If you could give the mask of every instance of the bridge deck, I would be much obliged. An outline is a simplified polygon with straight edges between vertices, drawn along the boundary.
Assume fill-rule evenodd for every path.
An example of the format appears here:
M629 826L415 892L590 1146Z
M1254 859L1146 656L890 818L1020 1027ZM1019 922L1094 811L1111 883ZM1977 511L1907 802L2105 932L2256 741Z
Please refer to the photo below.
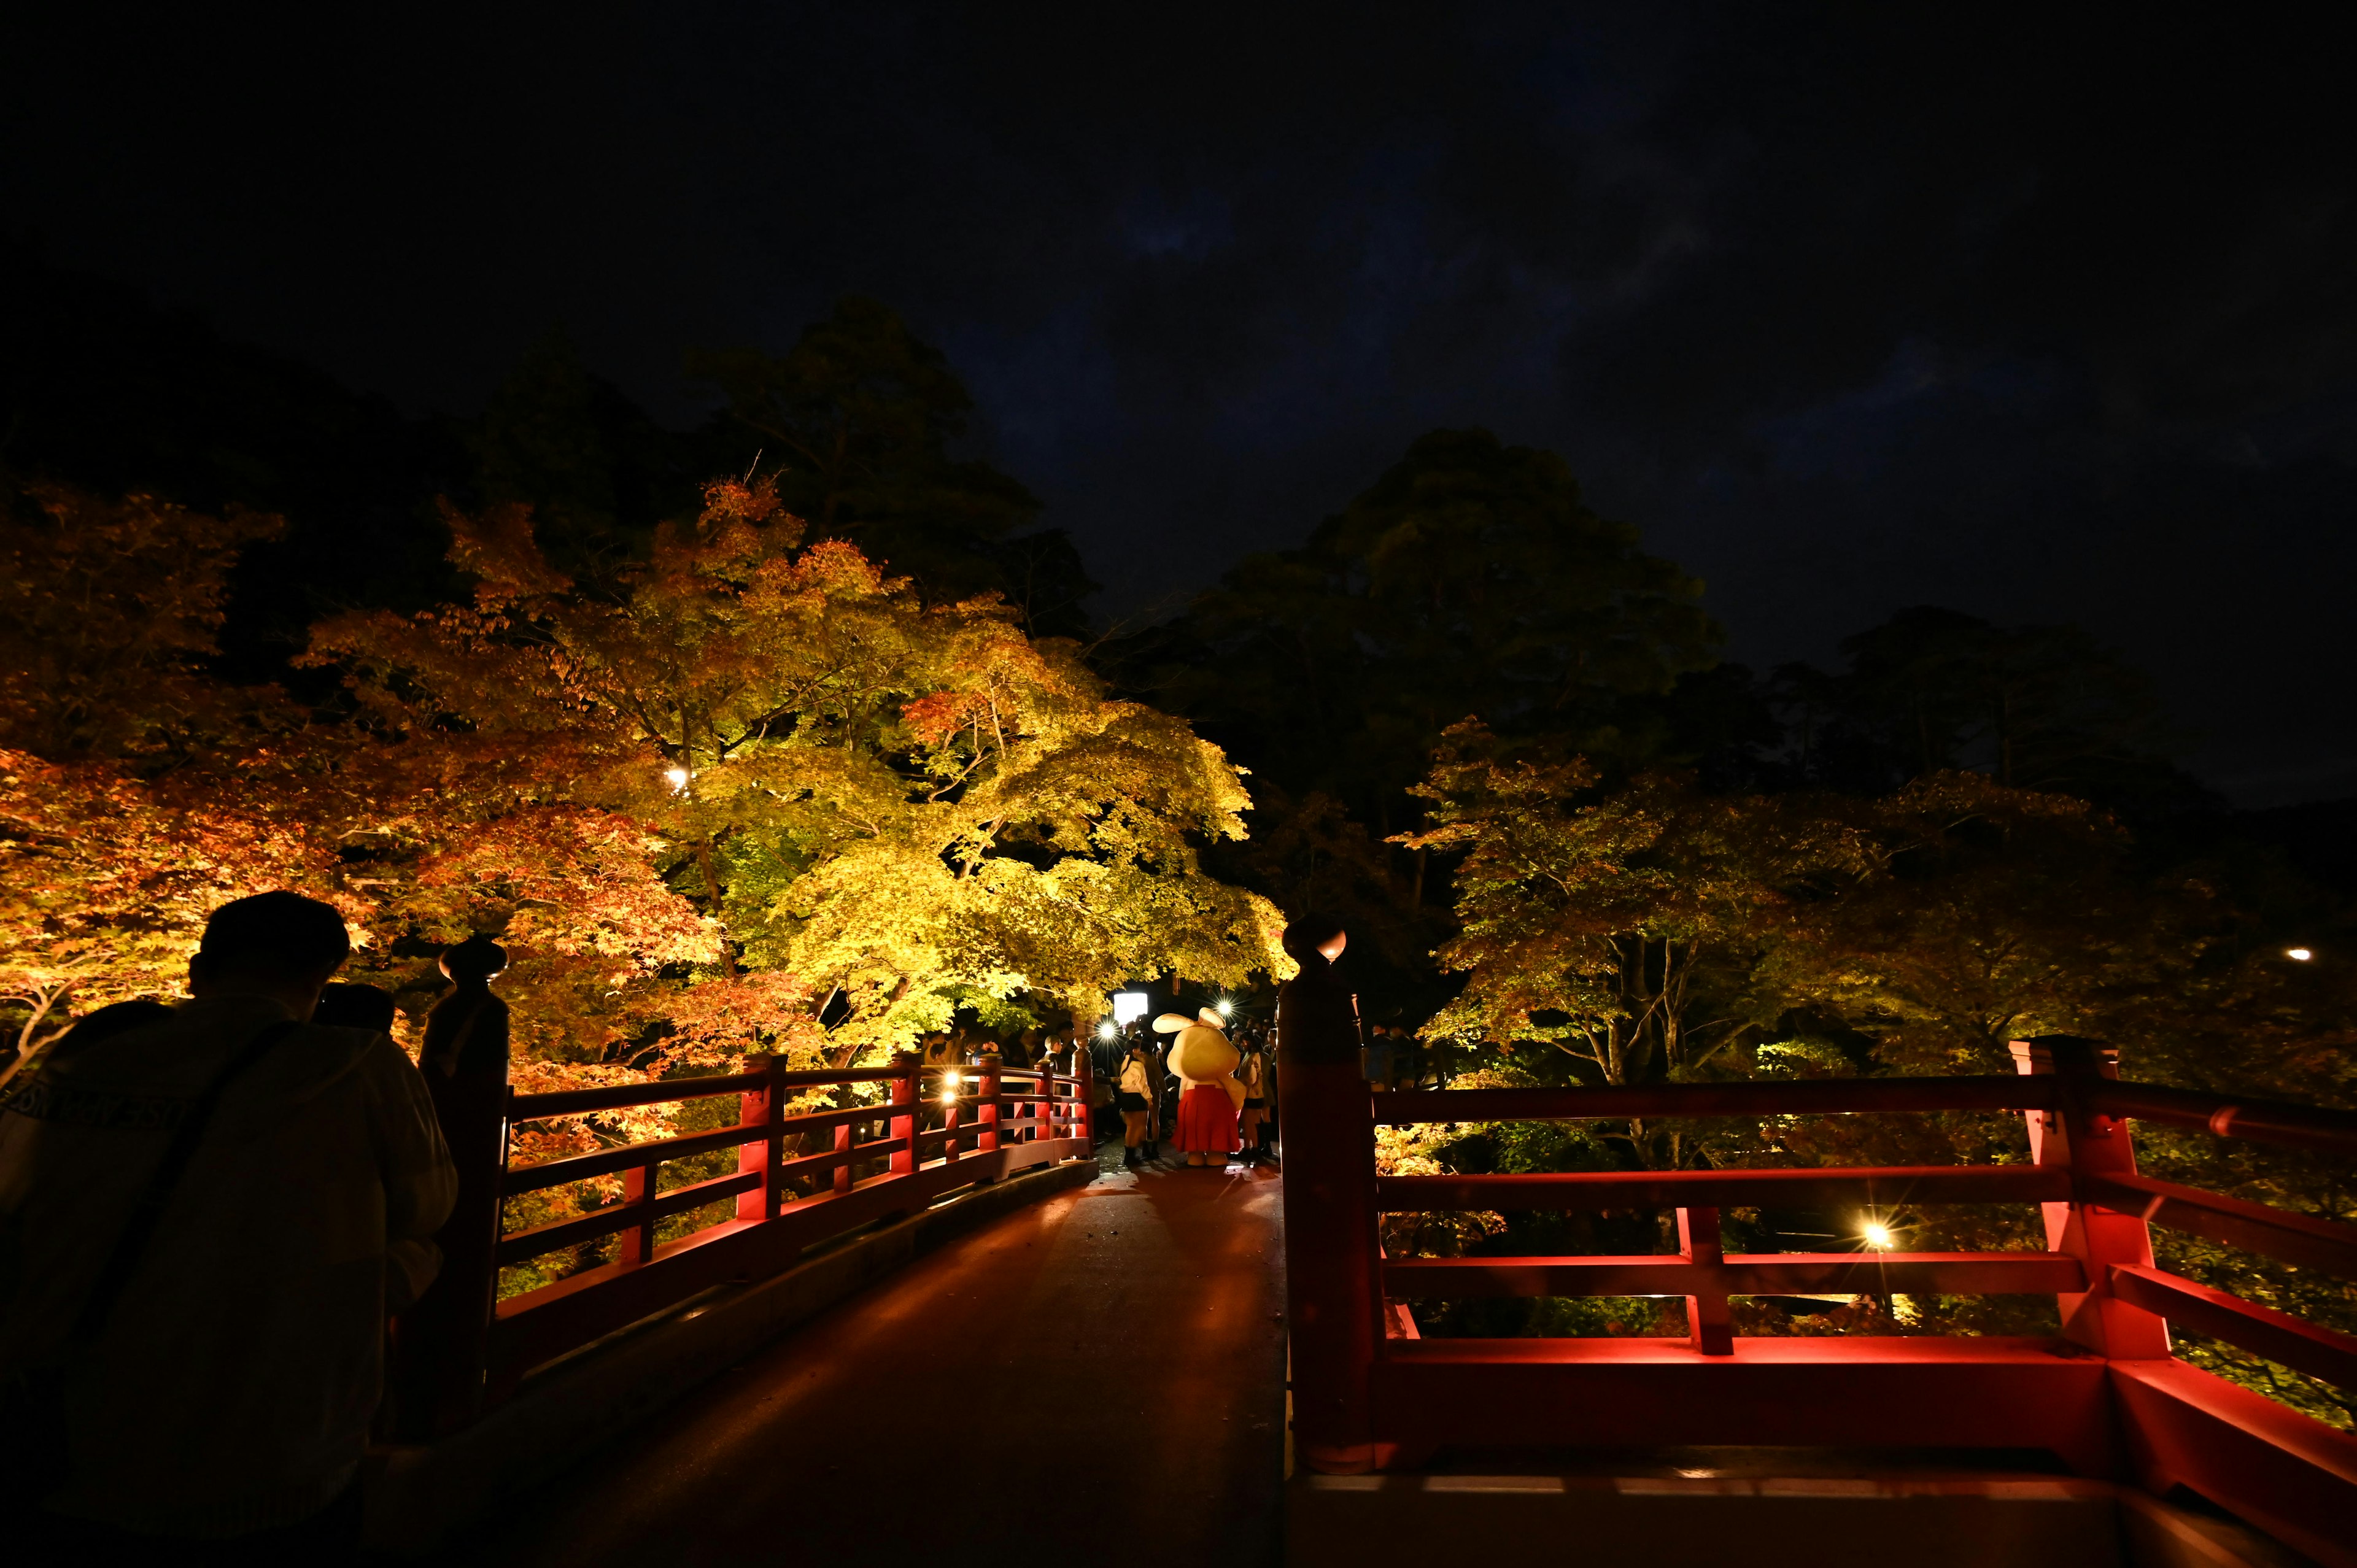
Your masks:
M1127 1564L1250 1565L1276 1563L1283 1426L1283 1218L1275 1173L1158 1166L1125 1173L1117 1147L1103 1152L1103 1176L962 1237L824 1314L615 1443L610 1449L444 1555L449 1563L596 1565L909 1561L919 1552L965 1564L1051 1562L1076 1549Z

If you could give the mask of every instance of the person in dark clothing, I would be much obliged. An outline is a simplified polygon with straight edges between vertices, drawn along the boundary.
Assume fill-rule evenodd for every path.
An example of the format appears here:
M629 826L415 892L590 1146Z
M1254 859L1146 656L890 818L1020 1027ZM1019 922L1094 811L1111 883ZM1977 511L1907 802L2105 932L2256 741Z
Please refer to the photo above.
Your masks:
M382 1031L319 1023L320 993L350 950L342 917L331 906L284 891L235 900L214 911L189 969L190 1001L131 1016L133 1027L70 1034L0 1109L0 1387L16 1390L61 1369L53 1416L64 1434L52 1479L12 1495L13 1544L28 1562L97 1560L126 1535L146 1540L146 1561L324 1562L357 1544L360 1466L381 1391L385 1315L415 1302L440 1264L434 1239L452 1208L457 1179L420 1071ZM91 1108L161 1106L175 1115L91 1114Z
M325 986L311 1022L322 1026L363 1029L375 1033L391 1034L397 1010L392 994L380 987L365 983L339 983Z

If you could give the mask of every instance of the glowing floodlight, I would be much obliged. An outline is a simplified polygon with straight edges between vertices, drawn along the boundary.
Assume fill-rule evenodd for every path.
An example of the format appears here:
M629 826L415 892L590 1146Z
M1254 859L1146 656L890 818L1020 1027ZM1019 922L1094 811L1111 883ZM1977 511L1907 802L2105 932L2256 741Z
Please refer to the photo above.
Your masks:
M2313 956L2312 950L2304 947L2294 947L2287 950L2287 956L2297 961L2309 961Z
M1216 1011L1224 1017L1231 1015L1233 1010L1233 1004L1231 999L1223 997L1215 1004Z
M1114 1015L1116 1026L1125 1027L1130 1023L1146 1015L1149 1008L1149 995L1144 992L1122 992L1114 994Z
M1113 1020L1105 1020L1100 1024L1097 1033L1100 1038L1109 1040L1114 1038L1120 1030Z
M1892 1230L1884 1223L1870 1221L1862 1226L1862 1235L1864 1241L1868 1248L1879 1251L1889 1251L1897 1244Z
M683 792L690 780L690 772L685 768L674 767L665 771L664 778L671 786L674 793Z

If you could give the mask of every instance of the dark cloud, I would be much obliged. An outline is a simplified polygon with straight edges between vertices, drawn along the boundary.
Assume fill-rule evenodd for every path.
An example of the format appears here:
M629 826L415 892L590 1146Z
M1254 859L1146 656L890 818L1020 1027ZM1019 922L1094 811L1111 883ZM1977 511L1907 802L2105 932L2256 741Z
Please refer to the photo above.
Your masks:
M2357 228L2338 38L2236 12L1697 6L809 7L719 5L425 13L242 27L201 7L136 18L94 7L0 24L7 221L41 231L59 258L122 276L411 405L472 410L526 343L561 318L597 367L674 421L702 407L677 368L689 343L784 342L843 291L884 296L946 347L980 397L986 439L1081 540L1115 608L1201 583L1245 550L1292 542L1434 424L1479 424L1566 452L1598 499L1706 577L1745 658L1811 657L1900 606L1931 600L2000 619L2081 619L2156 671L2188 724L2187 755L2254 801L2357 789L2357 709L2342 641L2357 467Z

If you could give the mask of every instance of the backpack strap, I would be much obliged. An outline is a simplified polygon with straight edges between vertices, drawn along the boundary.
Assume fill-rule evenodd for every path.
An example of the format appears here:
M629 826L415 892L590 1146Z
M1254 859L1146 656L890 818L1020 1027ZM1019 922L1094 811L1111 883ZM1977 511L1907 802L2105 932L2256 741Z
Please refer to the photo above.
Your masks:
M206 1084L174 1126L171 1140L139 1195L73 1325L68 1341L84 1346L97 1340L160 1225L163 1216L203 1140L204 1133L228 1087L301 1025L287 1019L265 1026Z

